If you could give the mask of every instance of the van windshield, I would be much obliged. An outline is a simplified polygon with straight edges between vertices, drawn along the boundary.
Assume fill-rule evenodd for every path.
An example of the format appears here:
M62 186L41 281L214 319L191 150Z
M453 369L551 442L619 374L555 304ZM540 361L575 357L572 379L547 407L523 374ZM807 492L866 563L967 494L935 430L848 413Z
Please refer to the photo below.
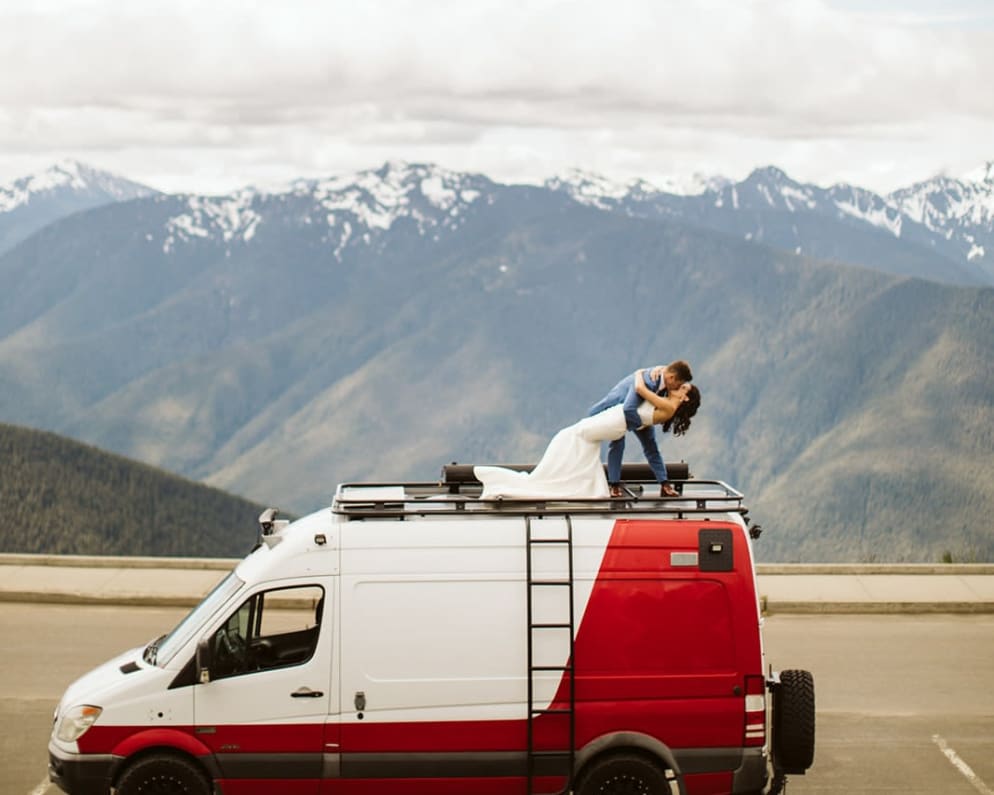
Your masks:
M143 654L144 661L154 665L165 666L175 655L205 623L216 612L245 584L232 571L212 589L210 593L168 634L149 644Z

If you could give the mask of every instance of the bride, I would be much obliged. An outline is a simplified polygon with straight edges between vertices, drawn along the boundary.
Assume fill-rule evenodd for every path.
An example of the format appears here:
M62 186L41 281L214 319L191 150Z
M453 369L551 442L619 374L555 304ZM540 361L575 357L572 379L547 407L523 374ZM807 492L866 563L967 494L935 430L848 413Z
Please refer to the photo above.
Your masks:
M601 442L617 439L627 433L623 405L619 403L561 430L553 437L541 459L530 473L491 466L474 466L475 477L484 485L481 499L511 498L528 499L607 498L610 493L600 454ZM665 396L653 395L639 404L638 413L644 425L662 424L663 433L672 429L675 436L685 433L700 403L700 393L696 386L687 383Z

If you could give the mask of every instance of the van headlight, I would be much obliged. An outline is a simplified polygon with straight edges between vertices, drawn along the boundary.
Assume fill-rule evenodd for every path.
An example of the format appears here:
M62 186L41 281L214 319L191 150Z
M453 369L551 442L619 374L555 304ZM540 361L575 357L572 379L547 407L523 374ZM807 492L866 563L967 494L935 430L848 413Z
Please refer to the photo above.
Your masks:
M101 714L102 708L89 705L80 705L67 710L62 717L55 736L63 742L74 742L82 736L93 724Z

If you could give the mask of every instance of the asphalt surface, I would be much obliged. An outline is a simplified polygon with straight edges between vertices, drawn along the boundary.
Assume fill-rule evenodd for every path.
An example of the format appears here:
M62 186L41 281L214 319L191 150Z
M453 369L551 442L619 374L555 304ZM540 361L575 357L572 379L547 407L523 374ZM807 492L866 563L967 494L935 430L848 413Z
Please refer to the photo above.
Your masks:
M767 655L775 669L805 668L814 672L818 715L815 765L806 777L790 777L786 793L876 793L994 795L994 616L936 614L898 615L774 615L766 620L765 638ZM0 795L53 795L57 790L46 782L47 744L53 708L67 684L93 666L124 649L139 645L169 629L186 611L182 608L41 604L0 602L0 684L0 761Z

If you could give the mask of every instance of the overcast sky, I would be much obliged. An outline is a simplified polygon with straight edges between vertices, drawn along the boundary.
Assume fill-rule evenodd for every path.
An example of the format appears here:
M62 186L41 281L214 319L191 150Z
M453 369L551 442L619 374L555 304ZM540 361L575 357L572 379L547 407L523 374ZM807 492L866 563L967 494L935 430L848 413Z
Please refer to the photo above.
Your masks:
M640 177L656 183L700 173L742 178L757 166L776 164L798 180L827 185L844 180L883 192L941 173L959 177L994 158L994 6L993 0L523 0L316 0L130 0L0 0L0 184L70 157L168 191L224 192L247 185L269 186L297 177L349 173L393 160L436 163L449 169L481 172L501 181L537 182L575 167L623 180Z

